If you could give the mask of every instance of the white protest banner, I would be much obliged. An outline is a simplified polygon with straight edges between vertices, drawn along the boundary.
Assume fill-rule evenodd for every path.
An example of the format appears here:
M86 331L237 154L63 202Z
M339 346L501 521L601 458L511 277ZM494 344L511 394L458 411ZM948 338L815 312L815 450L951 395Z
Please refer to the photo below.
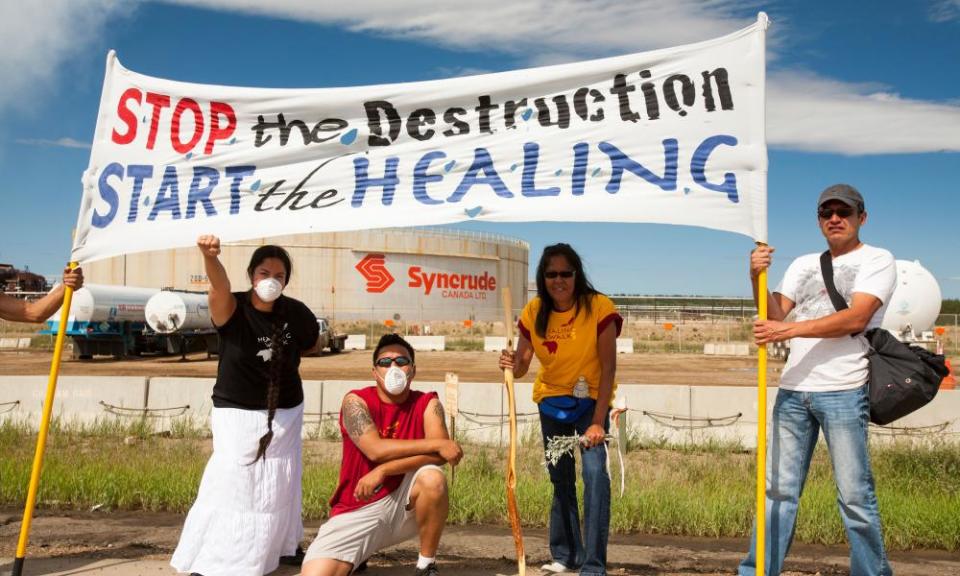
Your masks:
M473 219L498 222L543 221L651 222L700 226L745 234L759 241L766 241L766 149L764 129L765 40L766 18L762 13L754 25L719 39L663 50L570 64L427 82L329 89L262 89L190 84L145 76L123 68L113 53L109 55L89 167L83 177L83 193L72 258L82 263L120 254L193 245L199 234L215 234L225 241L298 233L442 224Z

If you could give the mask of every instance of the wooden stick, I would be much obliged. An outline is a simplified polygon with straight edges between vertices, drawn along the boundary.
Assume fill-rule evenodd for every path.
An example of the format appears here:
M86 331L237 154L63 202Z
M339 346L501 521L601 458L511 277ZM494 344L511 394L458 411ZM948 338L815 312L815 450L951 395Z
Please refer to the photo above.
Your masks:
M525 558L522 528L516 497L516 464L517 442L517 420L514 385L514 378L512 369L504 369L504 380L507 390L509 410L509 430L510 434L508 462L506 476L506 487L508 512L517 555L518 572L519 576L525 576ZM502 296L504 309L506 344L508 350L514 350L513 337L513 320L511 295L509 286L505 286L502 291Z
M452 372L447 372L445 376L445 397L447 413L449 418L449 438L456 441L456 418L458 414L458 377L456 373ZM456 466L451 465L450 471L451 473L451 488L455 485L456 473Z

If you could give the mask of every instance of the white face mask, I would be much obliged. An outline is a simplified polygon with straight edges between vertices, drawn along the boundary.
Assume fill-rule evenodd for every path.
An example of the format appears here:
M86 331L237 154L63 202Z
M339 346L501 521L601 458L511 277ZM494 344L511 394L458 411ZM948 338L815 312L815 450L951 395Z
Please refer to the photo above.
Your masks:
M279 281L273 278L266 278L259 281L255 286L255 291L258 297L264 302L269 303L275 301L282 293L283 287Z
M408 381L407 374L399 367L395 365L392 365L383 377L384 382L384 386L387 392L392 395L397 395L403 392L407 385Z

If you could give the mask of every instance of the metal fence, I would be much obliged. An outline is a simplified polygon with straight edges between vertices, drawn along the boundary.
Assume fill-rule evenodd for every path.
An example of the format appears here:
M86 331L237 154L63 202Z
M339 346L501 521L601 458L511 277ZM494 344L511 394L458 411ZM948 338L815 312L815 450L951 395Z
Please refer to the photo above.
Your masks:
M710 321L715 322L732 319L743 321L751 320L758 312L752 298L730 297L707 297L633 296L613 295L611 297L624 317L648 320L656 322Z

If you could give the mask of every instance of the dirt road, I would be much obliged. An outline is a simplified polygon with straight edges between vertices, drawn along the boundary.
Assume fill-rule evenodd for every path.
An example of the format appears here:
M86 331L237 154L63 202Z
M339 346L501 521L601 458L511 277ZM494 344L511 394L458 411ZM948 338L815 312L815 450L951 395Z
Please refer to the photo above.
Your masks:
M96 512L61 514L41 510L32 525L31 538L24 573L52 575L143 575L173 576L174 572L167 563L178 539L184 517L172 514L137 512ZM614 575L673 576L728 576L734 573L747 544L746 540L665 537L648 535L613 535L609 549L609 572ZM441 544L440 565L442 573L463 576L513 575L517 573L513 541L508 529L483 526L453 526L446 530ZM839 576L847 573L847 547L794 546L787 567L789 576ZM921 551L890 554L897 576L954 576L960 573L960 554ZM368 575L410 575L417 554L416 542L409 542L377 555L371 561ZM0 510L0 575L9 573L18 533L20 510ZM543 530L526 530L525 541L529 574L540 575L539 566L548 560L548 548ZM300 573L297 569L282 566L273 575L288 576ZM314 522L307 526L307 538L314 536L320 523Z
M617 381L626 384L675 384L756 386L756 359L747 357L720 357L689 354L639 354L618 355ZM61 366L61 375L216 377L217 361L199 353L188 356L186 362L178 357L144 357L118 361L103 356L92 360L74 360L65 353ZM497 352L417 352L416 359L419 379L423 381L442 381L446 372L457 372L460 382L496 382L503 378L497 367ZM369 377L372 363L370 351L348 351L343 353L304 358L300 368L303 378L313 380L361 380ZM47 375L49 370L52 354L39 352L2 352L0 356L0 375ZM770 383L776 383L782 362L770 361ZM530 371L521 381L532 381L538 366L535 358Z

